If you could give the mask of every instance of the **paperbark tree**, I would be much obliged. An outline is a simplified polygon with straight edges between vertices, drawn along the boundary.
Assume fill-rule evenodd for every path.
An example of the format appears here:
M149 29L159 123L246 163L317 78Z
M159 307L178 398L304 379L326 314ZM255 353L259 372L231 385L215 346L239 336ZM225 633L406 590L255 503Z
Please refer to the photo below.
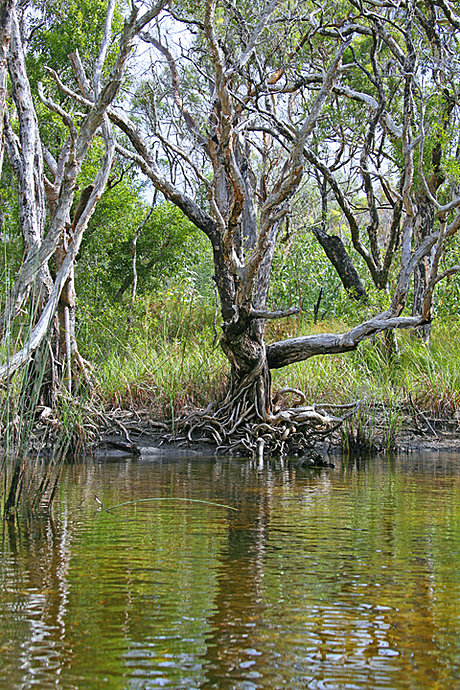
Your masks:
M315 19L307 3L297 3L294 17L287 2L264 2L251 9L238 7L235 3L202 0L193 16L172 16L193 32L187 45L173 45L167 36L144 34L142 38L153 46L166 68L157 80L163 87L161 104L150 98L143 112L152 129L148 132L182 172L181 184L176 184L161 170L145 132L116 107L109 110L109 116L130 141L132 148L118 147L123 154L136 161L158 190L179 207L207 235L213 247L215 275L223 319L221 345L231 364L231 379L226 397L189 423L188 438L209 434L224 449L281 452L308 444L308 439L329 431L338 421L336 416L303 406L280 411L272 400L270 370L319 354L344 352L355 349L361 341L381 331L420 326L430 322L434 286L441 277L437 271L447 238L458 230L458 199L438 208L436 225L421 239L415 231L419 219L413 201L416 189L417 155L422 133L418 116L419 75L427 34L415 3L376 9L375 3L352 3ZM349 224L352 242L369 269L376 286L390 293L392 272L396 272L388 308L344 334L308 336L265 345L266 320L294 313L294 307L274 314L268 307L270 277L278 231L299 188L307 165L314 166L329 184ZM337 138L320 158L309 145L318 122L340 116L338 103L352 100L366 106L359 146L348 150L348 169L358 170L366 197L366 240L362 236L362 224L346 192L335 176L327 160L343 143ZM394 121L375 54L381 45L397 64L397 77L402 77L399 122ZM421 310L411 316L403 314L414 270L433 252ZM396 136L400 147L399 179L395 183L384 138ZM348 73L357 71L368 83L362 92L351 89ZM205 203L184 191L194 177ZM381 197L388 217L386 238L380 234ZM379 157L387 161L388 181L379 165ZM357 53L358 44L370 65L363 65ZM195 96L185 89L184 83L196 86ZM192 64L193 75L183 66ZM399 274L394 262L400 257ZM451 22L448 31L458 31ZM164 103L169 93L170 109Z
M11 33L11 23L14 0L1 0L0 5L0 176L2 170L4 153L3 136L3 125L7 94L8 55Z
M110 0L100 51L89 83L77 55L72 58L78 81L92 94L91 106L84 115L68 112L39 87L39 95L43 103L61 118L68 131L68 137L56 158L48 151L41 138L34 100L27 73L24 50L15 2L11 2L11 36L8 57L8 67L15 109L10 114L7 108L4 113L4 136L7 153L17 181L20 215L19 219L24 243L24 259L13 287L8 306L0 318L0 328L7 348L14 321L31 294L35 294L35 316L28 340L0 366L0 381L4 381L27 362L40 345L48 338L64 345L67 353L54 349L49 365L53 370L66 355L69 378L72 352L75 348L72 326L73 293L72 280L73 268L83 234L97 202L105 188L115 152L115 142L106 112L119 92L136 36L151 21L156 18L167 4L167 0L159 0L142 13L134 4L118 40L118 54L108 77L104 83L102 76L111 37L111 24L116 0ZM97 133L102 135L105 149L101 165L92 185L83 190L73 219L70 212L75 198L77 177ZM47 262L56 255L56 275L52 279ZM61 334L54 331L54 321L60 304ZM6 36L9 25L6 19L2 25ZM19 135L15 130L13 119L17 120ZM50 173L45 175L45 161Z
M458 107L455 94L458 75L455 69L457 21L449 3L426 2L419 4L408 2L401 6L391 3L377 11L372 3L351 1L350 25L341 27L340 34L347 37L349 30L361 35L340 84L335 84L331 115L321 130L322 154L311 149L305 153L310 164L326 185L325 194L330 193L347 220L354 249L361 256L377 289L388 293L404 231L410 232L413 249L420 245L437 230L442 214L437 197L447 199L452 193L455 174L449 177L446 168L458 159ZM435 251L433 246L414 270L413 316L421 315ZM329 26L322 26L317 31L330 37L337 30ZM427 323L416 329L427 337L431 325Z
M208 437L227 450L281 453L301 449L340 423L339 415L304 405L280 410L272 396L270 370L316 355L351 351L375 333L430 323L434 289L439 280L459 267L440 268L447 242L460 227L459 199L444 200L445 184L430 190L418 157L423 154L426 131L420 116L424 105L419 82L427 54L426 31L419 7L412 2L397 4L353 3L314 10L306 0L294 4L280 0L266 0L245 6L225 0L203 0L193 5L193 14L181 13L181 2L170 9L168 21L141 35L156 57L152 70L154 83L139 88L137 115L141 115L140 126L114 103L131 43L145 18L133 14L125 27L116 66L102 90L88 81L77 55L72 59L80 90L77 94L52 73L59 88L86 112L78 132L69 116L48 100L68 126L73 159L69 153L50 226L37 251L26 258L17 282L12 308L21 304L37 268L45 268L68 221L76 170L100 126L105 138L108 158L116 150L136 162L158 191L178 207L208 237L213 249L215 276L223 318L221 344L232 369L226 397L188 421L187 438ZM388 293L388 307L344 334L321 334L265 344L266 321L297 312L295 307L273 313L268 304L272 264L279 231L309 166L313 166L328 183L348 223L353 245L365 262L376 285ZM318 153L312 145L327 121L344 117L340 102L366 106L360 114L362 130L357 147L348 147L345 173L359 174L366 198L365 229L345 184L335 175L329 159L340 154L343 142L339 136ZM42 316L27 347L0 370L0 376L20 365L52 319L87 220L107 178L101 171L73 235ZM414 270L431 254L420 313L404 314ZM416 227L419 220L414 203L415 190L423 188L437 211L434 228L417 240ZM400 91L394 109L376 55L383 44ZM458 36L458 20L445 1L430 7L444 18L447 32ZM386 140L395 136L400 166L393 166ZM390 220L385 238L380 231L382 200ZM114 143L105 114L125 137ZM351 76L365 81L365 89L357 90ZM173 41L178 29L187 32L182 42ZM156 13L167 4L159 2ZM95 74L100 74L100 59Z

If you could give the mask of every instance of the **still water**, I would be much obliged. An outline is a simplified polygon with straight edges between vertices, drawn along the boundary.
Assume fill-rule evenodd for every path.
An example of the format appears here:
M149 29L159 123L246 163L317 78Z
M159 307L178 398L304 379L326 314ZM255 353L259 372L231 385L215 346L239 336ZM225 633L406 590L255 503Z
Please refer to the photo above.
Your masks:
M309 470L272 463L261 469L246 460L203 458L149 458L116 460L66 468L52 521L45 519L2 528L0 577L0 687L11 688L283 688L460 688L459 595L459 455L424 455L347 464L339 460L335 469Z

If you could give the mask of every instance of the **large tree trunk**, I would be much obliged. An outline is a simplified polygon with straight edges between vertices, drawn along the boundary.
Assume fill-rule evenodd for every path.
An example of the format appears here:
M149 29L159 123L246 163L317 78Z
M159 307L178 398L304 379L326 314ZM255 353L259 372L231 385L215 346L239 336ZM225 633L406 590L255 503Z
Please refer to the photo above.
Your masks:
M268 365L264 340L265 326L263 319L255 319L251 320L247 311L240 310L240 317L236 323L224 326L220 344L230 363L231 369L231 378L229 390L230 397L239 397L244 390L244 396L250 405L254 405L254 414L261 419L271 414L271 379Z
M273 257L273 252L271 247L266 253L258 271L257 286L252 299L242 303L239 297L245 293L245 279L232 273L221 252L216 261L216 283L219 290L224 320L222 327L221 346L230 363L230 378L225 396L219 401L211 404L205 411L186 419L182 425L186 429L188 441L212 441L222 451L256 456L292 454L308 455L314 461L321 460L313 447L317 441L333 431L339 420L323 410L305 404L305 397L302 392L292 389L278 392L274 400L272 396L270 367L265 342L266 319L296 313L299 309L291 309L286 312L270 312L265 309ZM281 400L283 391L287 395L294 395L298 398L296 407L290 406L288 398ZM277 235L273 230L272 237Z

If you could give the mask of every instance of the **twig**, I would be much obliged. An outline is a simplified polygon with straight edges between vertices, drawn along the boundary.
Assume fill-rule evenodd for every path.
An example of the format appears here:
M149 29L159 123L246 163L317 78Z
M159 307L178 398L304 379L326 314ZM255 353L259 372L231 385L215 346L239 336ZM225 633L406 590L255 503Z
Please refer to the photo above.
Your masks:
M150 498L147 498L130 501L125 502L111 506L105 509L105 512L110 512L115 509L121 507L142 502L155 501L178 501L200 503L220 507L226 508L231 510L238 511L238 509L234 507L219 503L215 502L198 499L178 497L154 497Z

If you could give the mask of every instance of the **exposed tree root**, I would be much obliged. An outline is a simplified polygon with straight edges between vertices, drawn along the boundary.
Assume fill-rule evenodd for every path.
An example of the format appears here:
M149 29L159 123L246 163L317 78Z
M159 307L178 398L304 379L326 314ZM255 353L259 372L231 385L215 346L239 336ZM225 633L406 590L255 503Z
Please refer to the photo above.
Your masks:
M227 396L220 404L211 404L205 411L196 413L179 422L177 426L179 433L173 440L184 445L195 443L212 443L220 453L249 455L253 457L295 455L315 456L315 446L329 437L340 427L344 420L357 410L359 403L337 406L333 405L311 406L305 405L305 396L302 391L291 388L282 389L277 392L270 407L271 412L267 413L261 394L260 380L257 380ZM287 394L291 394L299 398L299 404L282 409L276 403Z

